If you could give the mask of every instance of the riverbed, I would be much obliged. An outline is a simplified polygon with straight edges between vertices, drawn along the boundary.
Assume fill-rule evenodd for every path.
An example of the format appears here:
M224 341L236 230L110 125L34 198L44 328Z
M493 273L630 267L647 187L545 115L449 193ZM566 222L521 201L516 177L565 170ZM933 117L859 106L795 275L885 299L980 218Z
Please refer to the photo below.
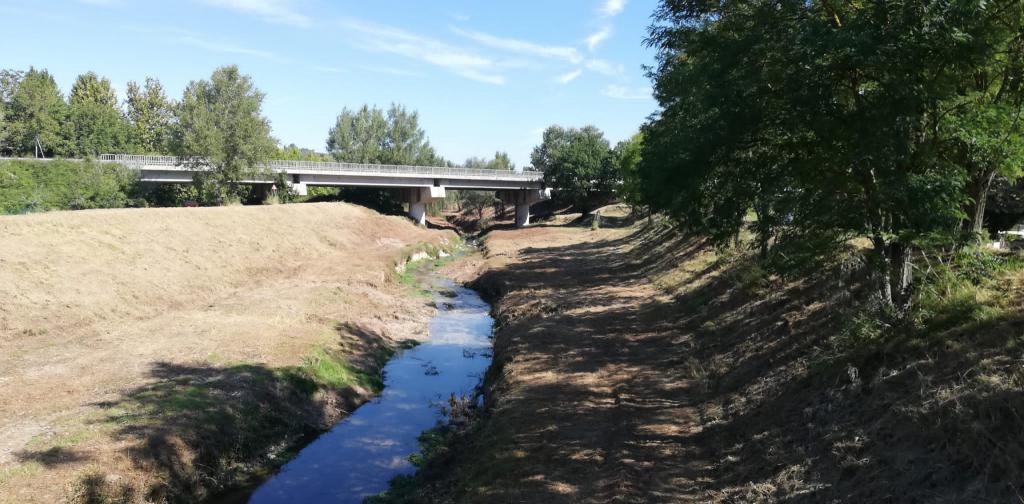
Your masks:
M452 281L434 276L427 279L432 299L438 311L430 323L428 340L416 347L399 352L384 368L384 390L377 398L363 405L344 420L303 449L299 454L253 493L249 502L253 504L304 502L359 503L366 497L384 491L393 477L416 471L407 458L418 450L417 439L420 433L446 420L441 409L451 396L473 396L491 360L491 339L493 320L489 314L490 307L472 290L455 285Z

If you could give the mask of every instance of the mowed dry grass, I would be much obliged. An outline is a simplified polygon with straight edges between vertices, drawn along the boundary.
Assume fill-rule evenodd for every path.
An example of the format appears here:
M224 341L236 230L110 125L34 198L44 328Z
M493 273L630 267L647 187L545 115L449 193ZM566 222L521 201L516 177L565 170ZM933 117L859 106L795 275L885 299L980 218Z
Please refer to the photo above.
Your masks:
M0 217L0 502L52 502L67 498L83 473L98 473L115 480L149 478L128 455L133 439L114 436L100 407L156 380L154 369L252 363L269 368L299 364L313 349L337 343L345 327L395 340L423 337L431 310L423 302L411 301L405 289L389 279L395 265L410 244L448 242L455 234L417 228L403 217L387 217L354 205L326 203L254 207L101 210ZM50 457L30 456L50 452Z

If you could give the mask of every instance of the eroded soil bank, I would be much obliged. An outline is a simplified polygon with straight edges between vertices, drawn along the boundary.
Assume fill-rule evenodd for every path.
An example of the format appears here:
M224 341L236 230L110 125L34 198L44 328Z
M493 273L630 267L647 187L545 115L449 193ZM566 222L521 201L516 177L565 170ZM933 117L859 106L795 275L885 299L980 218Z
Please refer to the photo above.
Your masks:
M380 367L404 340L425 338L433 307L400 281L396 266L426 245L445 248L457 238L453 232L419 229L402 217L387 217L354 205L332 203L283 206L83 211L0 217L0 502L116 501L123 502L196 501L256 480L380 389Z
M414 480L393 489L381 502L1004 502L1019 500L1024 482L1020 415L1024 409L1020 311L915 347L860 345L873 351L851 350L842 310L859 296L857 275L842 268L792 280L758 277L743 259L719 254L700 240L679 236L667 226L638 224L614 229L590 230L588 226L550 226L491 232L486 239L486 257L473 268L463 264L456 272L494 300L497 325L494 362L486 380L487 411L470 428L438 448ZM1020 307L1020 284L1015 280L1006 294Z

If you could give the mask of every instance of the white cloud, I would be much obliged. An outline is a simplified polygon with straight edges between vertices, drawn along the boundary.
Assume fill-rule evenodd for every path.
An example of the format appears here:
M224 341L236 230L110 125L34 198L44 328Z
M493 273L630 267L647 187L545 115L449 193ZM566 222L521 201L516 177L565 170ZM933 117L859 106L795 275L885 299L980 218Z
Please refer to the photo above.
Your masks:
M340 68L329 66L317 66L313 68L319 72L335 74L343 72Z
M491 60L465 49L450 45L440 41L396 28L355 19L345 19L339 23L341 27L352 32L357 36L347 37L351 43L366 50L396 54L446 69L458 75L482 82L500 85L505 83L505 77L495 71L497 65Z
M617 76L623 74L625 70L622 65L614 65L604 60L598 59L591 59L586 61L585 65L587 69L608 76Z
M396 76L420 76L420 74L406 70L397 68L380 66L360 65L358 68L365 71L386 74Z
M455 27L450 27L453 32L486 46L506 51L540 57L560 59L568 61L575 64L580 62L582 58L577 49L572 47L558 46L546 46L523 40L499 37L485 33L460 29Z
M571 82L577 78L582 74L583 70L582 69L578 69L557 77L556 81L561 84L567 84Z
M310 18L295 11L290 5L290 0L204 0L207 4L259 16L269 21L307 28L311 23Z
M605 27L600 30L594 33L586 38L586 45L590 51L594 51L599 44L605 40L608 39L611 34L611 27Z
M648 99L652 97L652 91L650 87L642 87L631 89L624 86L611 84L607 86L602 92L605 96L617 99L631 100Z
M272 52L236 46L226 43L208 41L192 35L185 35L176 39L177 42L213 52L251 56L266 59L279 60L278 56Z
M623 11L627 0L606 0L604 4L601 6L600 11L604 16L610 17L615 16Z

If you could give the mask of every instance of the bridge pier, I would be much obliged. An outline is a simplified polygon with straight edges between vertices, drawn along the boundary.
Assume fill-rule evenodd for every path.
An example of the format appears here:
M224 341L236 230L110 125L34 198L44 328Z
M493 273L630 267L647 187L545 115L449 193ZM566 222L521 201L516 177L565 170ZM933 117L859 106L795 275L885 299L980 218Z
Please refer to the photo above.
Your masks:
M444 187L423 187L403 189L408 206L408 211L409 215L417 225L426 226L427 203L435 199L441 199L445 197L446 192Z
M290 181L287 182L290 188L293 193L300 196L304 196L308 195L308 187L306 182L301 181L301 176L298 174L292 174Z
M506 204L514 204L516 209L516 227L524 227L530 225L530 206L540 201L550 199L550 189L525 189L521 190L503 190L498 192L499 198Z

